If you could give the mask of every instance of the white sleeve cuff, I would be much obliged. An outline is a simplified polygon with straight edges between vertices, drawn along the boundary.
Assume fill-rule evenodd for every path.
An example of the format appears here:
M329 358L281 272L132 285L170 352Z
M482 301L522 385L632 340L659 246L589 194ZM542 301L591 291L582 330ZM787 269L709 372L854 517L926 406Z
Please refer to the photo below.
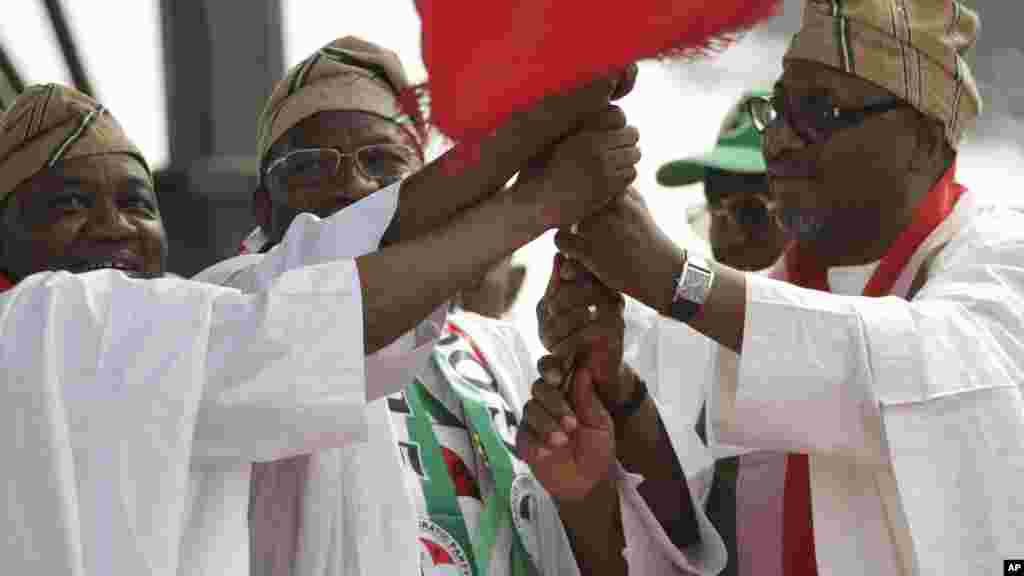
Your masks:
M621 511L626 547L623 553L627 561L630 574L655 575L666 574L683 574L705 576L716 576L726 567L728 555L724 542L705 514L702 503L705 498L700 493L709 491L699 481L690 487L691 499L697 517L700 539L699 543L685 550L679 549L671 540L636 488L644 481L642 476L628 472L621 465L616 464L621 505Z

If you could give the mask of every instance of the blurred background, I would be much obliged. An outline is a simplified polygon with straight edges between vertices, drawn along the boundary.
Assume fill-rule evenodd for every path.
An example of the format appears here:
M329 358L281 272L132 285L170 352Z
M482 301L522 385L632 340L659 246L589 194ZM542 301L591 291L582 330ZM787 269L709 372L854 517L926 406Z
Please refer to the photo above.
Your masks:
M249 0L238 2L152 0L6 0L0 27L0 106L6 105L25 84L55 81L73 85L97 98L113 111L158 171L157 186L171 242L171 270L186 276L234 254L251 227L250 198L255 182L255 125L262 104L285 69L336 37L355 34L398 51L414 81L424 80L427 74L420 57L420 33L414 0ZM707 249L685 222L686 208L703 200L700 185L677 189L660 188L653 175L664 161L700 153L713 144L722 118L739 95L754 86L771 84L781 72L781 57L800 20L803 0L785 0L783 14L715 58L691 63L642 63L636 90L621 103L632 123L640 129L643 153L638 185L660 224L673 238L698 251ZM971 0L964 2L980 11L983 26L979 43L969 59L984 94L986 109L959 162L960 180L980 194L1001 202L1022 202L1024 166L1024 40L1015 25L1022 10L1019 1ZM527 282L510 315L539 354L533 307L546 285L554 250L550 233L520 250L515 259L528 265Z

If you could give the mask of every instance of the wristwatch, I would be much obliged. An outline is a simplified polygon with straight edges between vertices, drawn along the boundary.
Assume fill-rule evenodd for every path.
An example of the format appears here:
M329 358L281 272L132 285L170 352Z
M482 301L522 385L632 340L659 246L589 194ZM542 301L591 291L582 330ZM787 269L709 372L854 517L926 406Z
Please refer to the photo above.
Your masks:
M633 393L630 399L623 404L609 409L609 413L613 420L617 422L622 422L629 418L640 410L649 394L646 384L643 380L637 377Z
M674 291L670 309L670 316L681 322L688 322L696 316L705 302L713 284L714 274L708 262L700 256L687 252L682 270L675 279Z

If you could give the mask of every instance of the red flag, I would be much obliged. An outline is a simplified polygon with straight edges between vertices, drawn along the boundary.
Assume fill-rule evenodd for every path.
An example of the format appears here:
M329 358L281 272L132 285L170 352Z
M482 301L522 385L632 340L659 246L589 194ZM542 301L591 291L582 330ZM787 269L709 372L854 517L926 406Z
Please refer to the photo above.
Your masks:
M471 143L494 131L511 112L527 108L546 95L568 90L645 58L688 56L716 50L734 34L747 29L776 13L782 0L627 0L617 3L573 0L416 0L422 23L423 58L430 75L431 123L453 140Z

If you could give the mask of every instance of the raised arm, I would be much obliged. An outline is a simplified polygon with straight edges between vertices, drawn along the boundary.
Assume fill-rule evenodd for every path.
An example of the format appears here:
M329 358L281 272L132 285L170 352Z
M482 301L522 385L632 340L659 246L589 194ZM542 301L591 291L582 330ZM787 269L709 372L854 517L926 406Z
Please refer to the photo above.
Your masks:
M622 299L573 263L562 259L553 272L547 293L538 306L542 342L554 355L541 360L543 379L536 384L526 412L527 433L521 434L523 450L535 473L556 498L564 525L571 537L578 562L585 573L599 569L608 574L634 572L711 574L724 567L725 556L718 536L693 501L676 449L653 398L643 392L647 387L630 367L623 363L623 336ZM566 358L575 358L576 380L563 389ZM586 397L585 390L596 391L597 398ZM614 466L606 459L618 457ZM653 379L649 389L658 389Z
M1009 518L1024 506L1013 487L1024 482L1024 470L1009 463L1024 456L1024 400L1022 396L1024 308L1024 242L1019 235L1024 219L1018 210L992 209L979 214L939 252L914 300L832 295L716 266L716 279L700 316L689 325L720 345L712 358L708 418L712 444L843 457L871 466L892 467L899 486L921 487L901 493L904 511L914 529L915 543L930 542L927 549L948 551L940 558L962 558L964 563L1009 554L1023 533ZM674 276L681 268L685 253L654 230L642 202L627 196L589 238L565 234L555 240L561 249L587 264L599 277L667 314ZM978 505L957 508L942 522L931 521L935 501L970 501ZM995 535L983 551L969 550L978 526ZM634 260L643 252L644 270L630 274L622 263ZM679 386L699 385L685 369L674 376ZM921 548L919 558L938 559Z
M492 136L481 141L477 150L469 151L454 149L406 180L401 193L397 217L399 242L409 240L442 226L457 214L495 194L534 157L579 128L581 122L605 109L609 101L622 97L631 90L636 78L637 69L635 64L620 74L600 79L571 92L548 96L531 108L514 114Z
M416 188L414 195L437 199L448 193L448 180L439 173L428 179L413 181L414 177L360 200L359 211L355 205L323 220L307 214L297 216L281 243L247 271L250 286L263 286L289 270L342 258L356 258L363 294L365 354L372 354L408 331L459 290L476 282L489 266L551 228L579 219L595 206L602 205L622 191L637 176L634 166L639 160L637 129L626 126L626 118L618 108L608 107L595 118L592 114L588 130L569 137L543 175L523 180L458 214L444 225L377 251L377 246L385 232L379 222L387 222L396 211L401 211L407 189ZM229 260L202 274L197 278L211 280L224 277L224 270L234 265ZM367 223L362 210L378 211L382 216Z

